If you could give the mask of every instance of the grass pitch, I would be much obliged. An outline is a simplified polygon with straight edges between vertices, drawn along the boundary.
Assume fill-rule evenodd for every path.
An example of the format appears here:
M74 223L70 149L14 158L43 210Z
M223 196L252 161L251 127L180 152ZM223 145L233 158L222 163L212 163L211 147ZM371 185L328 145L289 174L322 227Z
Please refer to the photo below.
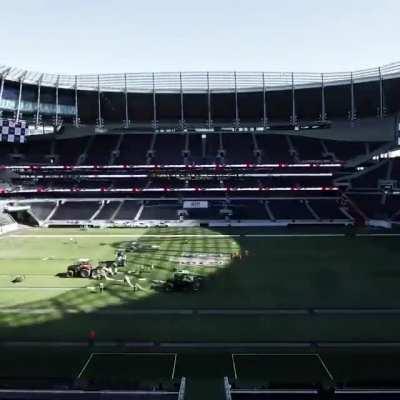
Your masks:
M338 313L333 315L309 313L309 309L328 308L360 309L365 308L400 308L398 289L400 282L398 237L346 237L342 235L262 236L269 231L218 231L204 228L172 229L122 229L82 231L77 229L41 229L27 230L0 238L0 340L86 340L88 330L96 329L98 340L145 341L241 342L284 341L398 341L400 336L400 323L397 314ZM94 262L113 259L116 249L133 240L160 246L154 251L129 253L126 271L135 271L134 279L144 289L134 292L127 286L107 281L105 290L102 294L96 291L96 281L74 278L61 278L56 275L65 271L68 266L79 258L90 258ZM151 287L151 280L165 280L178 268L192 269L206 278L204 287L199 293L164 293ZM178 262L189 255L224 255L229 261L222 266L182 265ZM303 314L268 313L256 312L262 309L283 310L287 308L305 310ZM24 275L25 281L18 283L11 283L16 275ZM230 254L242 251L242 258L230 259Z

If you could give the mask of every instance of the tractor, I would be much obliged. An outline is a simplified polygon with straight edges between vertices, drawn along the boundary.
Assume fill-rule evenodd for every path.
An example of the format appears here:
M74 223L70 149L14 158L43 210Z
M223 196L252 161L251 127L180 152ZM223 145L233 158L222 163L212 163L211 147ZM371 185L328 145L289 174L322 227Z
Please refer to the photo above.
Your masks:
M183 271L178 271L174 273L173 277L165 281L163 285L163 289L168 292L177 291L189 291L196 292L200 290L203 284L204 278L201 276L190 273L190 271L182 270Z
M66 275L69 277L77 277L84 278L101 279L103 272L103 266L96 267L91 263L89 259L79 259L75 264L68 266Z

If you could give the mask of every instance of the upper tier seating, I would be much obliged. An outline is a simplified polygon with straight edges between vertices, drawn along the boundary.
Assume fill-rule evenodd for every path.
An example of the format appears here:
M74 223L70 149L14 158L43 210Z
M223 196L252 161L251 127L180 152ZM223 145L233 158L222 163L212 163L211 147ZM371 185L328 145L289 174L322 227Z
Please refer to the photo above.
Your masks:
M285 163L324 160L345 161L358 156L367 154L367 148L371 151L382 143L371 143L367 146L365 142L350 142L304 137L297 135L289 135L270 133L215 132L206 134L194 133L180 134L170 133L122 134L98 134L91 136L64 139L61 135L56 138L29 141L25 144L0 143L0 162L4 164L12 164L49 163L48 155L59 156L58 163L62 165L75 165L78 161L79 157L86 152L86 159L81 159L80 163L92 165L101 165L108 164L111 160L111 154L118 148L119 152L113 160L113 164L144 164L148 163L163 164L182 164L184 160L183 152L187 143L189 152L187 160L190 163L209 163L222 162L231 164L256 162L257 154L254 150L260 150L262 163Z
M88 137L80 137L82 138L67 139L57 140L55 148L55 154L59 155L59 163L66 165L76 165L78 158L82 153L86 146L88 141Z
M289 154L289 147L285 135L269 134L257 134L256 137L258 147L262 152L262 163L273 163L277 162L286 161L290 162L293 161L293 157Z
M181 134L157 134L154 147L154 157L152 162L156 164L183 164L183 152L185 145L185 135Z
M312 161L324 159L323 154L323 150L321 140L312 138L309 138L292 135L290 137L294 147L300 160L307 161Z
M92 142L88 151L87 157L84 163L91 165L91 164L106 165L109 163L111 154L115 147L119 138L118 135L109 135L97 134Z
M351 142L331 140L325 140L324 142L328 152L334 153L337 159L341 161L344 161L366 153L366 148L364 142Z
M115 160L115 164L137 164L141 165L146 164L147 160L147 153L150 148L152 138L154 134L125 134L119 149L120 153L118 158Z
M226 133L222 135L223 147L226 152L225 163L251 163L255 161L254 152L254 146L253 142L252 135L247 133Z

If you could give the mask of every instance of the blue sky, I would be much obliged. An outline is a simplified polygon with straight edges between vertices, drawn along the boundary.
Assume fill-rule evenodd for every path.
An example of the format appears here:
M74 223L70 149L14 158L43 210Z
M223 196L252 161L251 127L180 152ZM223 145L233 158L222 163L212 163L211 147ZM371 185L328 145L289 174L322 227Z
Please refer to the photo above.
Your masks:
M253 71L342 71L376 66L400 60L400 0L278 0L106 0L18 0L13 2L2 2L0 32L2 38L0 63L43 72L66 73L91 73L194 70Z

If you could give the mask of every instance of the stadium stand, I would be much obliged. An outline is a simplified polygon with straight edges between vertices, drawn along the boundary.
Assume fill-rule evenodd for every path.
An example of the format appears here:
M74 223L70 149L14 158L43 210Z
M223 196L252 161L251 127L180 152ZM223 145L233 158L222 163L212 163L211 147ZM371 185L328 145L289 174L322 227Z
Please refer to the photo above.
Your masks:
M2 226L14 223L14 221L10 215L6 213L0 213L0 226Z
M120 206L117 208L114 214L111 218L111 219L118 220L134 220L139 211L141 207L141 202L137 201L127 200L122 202L121 202Z
M251 163L255 161L254 146L252 135L248 133L241 133L225 133L222 135L223 147L226 152L225 161L227 163Z
M96 220L109 220L111 219L121 203L122 202L112 201L106 201L102 206L97 214L93 219Z
M117 164L147 164L147 153L150 148L151 141L153 136L152 134L125 134L120 148L120 153L114 162Z
M89 201L68 201L60 204L55 213L51 217L52 220L89 220L97 210L99 206L99 202Z
M153 162L157 164L183 164L183 153L185 145L185 135L181 134L158 134L157 133L153 150L154 154Z
M308 201L309 205L316 214L319 219L323 220L348 219L348 215L344 214L342 210L342 205L340 199L310 199Z
M144 220L178 220L178 215L179 205L174 202L173 204L156 202L145 202L143 209L140 215L139 219Z
M305 200L289 199L282 199L280 200L269 200L268 205L273 215L275 220L312 220L316 218L307 207Z
M33 213L36 218L42 221L46 220L54 209L56 205L56 203L52 202L32 202L34 203L30 203L31 212Z

